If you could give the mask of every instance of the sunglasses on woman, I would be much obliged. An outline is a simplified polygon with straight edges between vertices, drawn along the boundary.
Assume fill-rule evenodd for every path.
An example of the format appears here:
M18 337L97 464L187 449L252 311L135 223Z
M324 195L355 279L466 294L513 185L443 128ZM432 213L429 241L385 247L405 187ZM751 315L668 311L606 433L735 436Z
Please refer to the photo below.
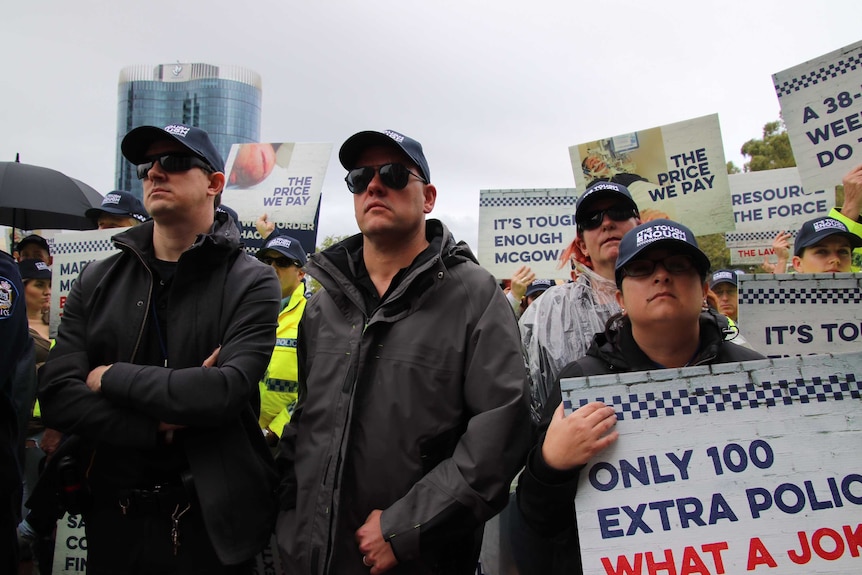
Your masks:
M626 264L622 267L625 276L634 278L651 276L654 272L657 265L661 264L664 269L669 273L675 275L687 273L694 268L694 264L693 260L689 255L683 254L674 254L661 259L640 259L632 261Z
M151 158L148 162L136 165L137 175L138 179L144 180L155 163L158 162L162 170L168 173L178 173L187 171L194 167L199 167L210 173L216 171L207 162L195 156L186 154L169 153L157 157Z
M575 222L584 230L592 230L600 227L606 214L612 221L618 222L622 222L638 216L637 210L631 208L613 207L593 212L588 214Z
M407 184L411 175L415 177L424 183L427 183L426 179L411 171L405 165L398 163L388 163L378 166L369 166L361 167L350 170L345 178L349 191L354 194L361 194L366 190L368 185L374 177L375 173L379 173L380 179L383 184L391 189L400 190L404 188Z

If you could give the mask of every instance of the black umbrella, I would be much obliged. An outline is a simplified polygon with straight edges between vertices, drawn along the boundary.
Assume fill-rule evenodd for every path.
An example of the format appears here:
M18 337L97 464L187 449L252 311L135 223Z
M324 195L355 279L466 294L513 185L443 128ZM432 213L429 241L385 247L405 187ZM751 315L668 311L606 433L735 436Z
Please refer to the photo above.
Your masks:
M87 209L100 206L103 196L88 185L53 169L15 162L0 162L0 224L28 230L37 229L70 229L79 230L92 229L96 227L92 221L84 215Z

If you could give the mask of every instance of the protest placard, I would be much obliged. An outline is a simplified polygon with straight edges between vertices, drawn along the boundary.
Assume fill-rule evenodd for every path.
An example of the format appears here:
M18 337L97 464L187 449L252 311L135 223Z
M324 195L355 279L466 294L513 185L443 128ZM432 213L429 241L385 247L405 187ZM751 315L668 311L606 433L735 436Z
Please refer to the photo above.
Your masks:
M575 508L585 574L734 574L754 572L808 575L860 573L862 540L862 464L857 454L862 446L862 420L859 416L862 387L862 352L854 354L798 357L645 372L627 373L562 380L563 400L568 412L591 401L602 401L616 408L619 440L588 463L580 474Z
M862 42L858 42L813 59L773 75L773 82L781 109L781 116L786 126L797 165L804 188L813 194L823 190L831 193L841 181L843 176L862 161Z
M779 357L788 355L849 352L862 349L862 274L842 273L818 274L759 274L739 276L739 329L753 348L770 357Z
M91 261L104 259L113 254L118 252L111 241L111 237L123 231L123 229L108 229L104 230L72 231L56 234L53 241L53 258L50 324L49 331L52 338L56 337L57 330L62 316L64 306L72 286L83 268Z
M766 231L762 232L729 232L725 234L725 242L730 254L730 262L734 265L758 265L763 263L765 258L773 265L777 261L772 244L778 231ZM796 230L789 230L791 247L795 240Z
M81 515L70 515L67 513L58 521L56 530L52 571L53 575L72 575L83 574L87 572L87 543L84 520Z
M593 181L600 178L612 178L629 188L644 220L665 217L685 224L697 235L734 231L733 215L723 146L717 113L698 118L580 144L569 148L577 189L583 190Z
M560 269L560 255L576 235L575 206L578 195L574 189L514 189L510 190L480 190L479 231L478 258L482 266L499 279L509 278L516 269L523 265L529 266L539 279L569 278L569 268Z
M272 222L313 223L318 208L323 182L331 154L332 143L255 143L251 144L233 144L226 163L227 182L221 200L236 211L240 220L254 222L262 213L267 213Z

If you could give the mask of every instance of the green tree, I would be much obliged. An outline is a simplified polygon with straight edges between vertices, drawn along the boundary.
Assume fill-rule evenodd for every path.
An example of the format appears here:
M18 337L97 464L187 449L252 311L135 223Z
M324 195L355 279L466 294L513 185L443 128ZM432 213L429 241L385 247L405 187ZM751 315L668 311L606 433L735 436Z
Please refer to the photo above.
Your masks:
M749 172L783 168L796 166L796 164L788 134L781 120L765 123L763 130L763 139L752 139L744 143L740 150L742 154L750 159L744 166L744 171Z

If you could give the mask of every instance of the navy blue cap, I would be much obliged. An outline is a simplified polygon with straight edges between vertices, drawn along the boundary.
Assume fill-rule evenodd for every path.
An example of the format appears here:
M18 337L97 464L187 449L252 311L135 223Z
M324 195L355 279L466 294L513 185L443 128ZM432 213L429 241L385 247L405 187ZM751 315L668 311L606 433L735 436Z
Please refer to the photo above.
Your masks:
M355 169L359 157L364 150L373 146L390 146L394 145L404 152L417 166L426 183L430 182L430 170L421 145L418 141L393 130L386 130L382 132L372 131L365 131L359 132L348 138L341 147L339 153L339 159L343 167L348 170Z
M224 172L224 162L221 156L211 141L208 134L205 130L196 127L180 124L173 124L160 128L153 126L142 126L135 128L126 134L121 143L121 150L123 154L132 164L138 165L148 162L147 151L154 142L170 139L177 141L194 154L204 160L217 172Z
M592 184L585 191L576 201L576 222L583 220L585 216L589 215L588 206L598 199L607 198L622 202L638 212L638 208L630 192L626 186L617 183L606 181L600 181Z
M689 254L693 259L695 266L701 275L705 276L710 266L710 262L705 253L701 251L694 235L689 228L679 223L665 219L656 219L637 226L625 234L619 244L619 253L615 268L615 277L618 287L622 281L622 268L628 263L638 258L644 251L657 247L666 248L673 252Z
M37 279L46 279L50 280L52 277L52 272L49 266L41 260L35 259L28 259L18 262L19 270L22 280Z
M710 289L721 283L729 283L738 288L738 275L735 270L725 269L721 269L713 272L709 279L709 285Z
M49 245L46 239L39 235L35 234L32 234L25 237L19 241L14 250L20 252L23 246L29 243L33 243L36 244L50 254L50 250Z
M216 209L216 213L225 213L230 218L231 218L238 229L242 230L242 225L240 222L239 217L236 211L224 204L220 204Z
M300 262L303 267L306 263L307 257L299 241L289 236L283 235L274 235L269 238L264 245L257 253L257 258L260 259L264 256L266 251L275 251L290 259Z
M148 214L140 199L139 199L130 192L117 190L109 193L103 198L100 207L88 209L85 213L85 217L95 220L103 213L132 217L140 222L144 222L150 219Z
M542 293L551 287L555 285L554 280L546 279L536 279L528 286L525 293L525 297L529 297L538 294Z
M862 247L862 238L851 232L844 223L836 219L827 217L813 219L805 222L798 231L794 243L794 256L801 256L804 249L818 243L825 238L832 235L838 235L846 237L853 248L858 248Z

